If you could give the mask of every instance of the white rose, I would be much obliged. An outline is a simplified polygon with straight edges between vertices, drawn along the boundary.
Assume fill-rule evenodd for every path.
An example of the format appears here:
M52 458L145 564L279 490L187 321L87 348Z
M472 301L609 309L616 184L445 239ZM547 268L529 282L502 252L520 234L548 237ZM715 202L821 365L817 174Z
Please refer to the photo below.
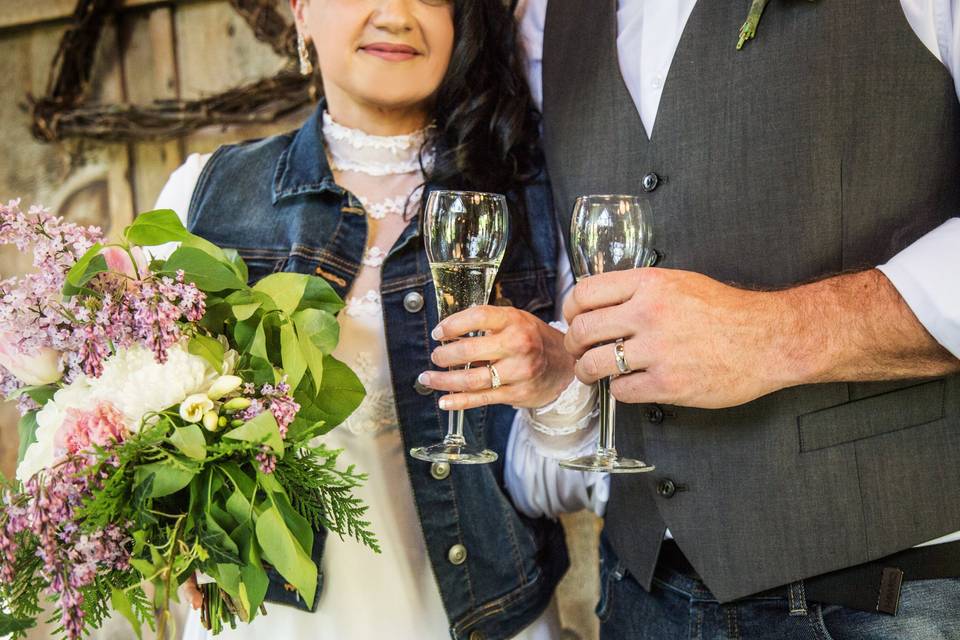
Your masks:
M207 392L207 396L212 400L219 400L240 387L243 381L240 377L232 375L224 375L216 379Z
M194 394L189 396L180 404L179 413L182 419L188 422L193 423L201 421L205 413L212 410L214 406L213 401L205 394Z

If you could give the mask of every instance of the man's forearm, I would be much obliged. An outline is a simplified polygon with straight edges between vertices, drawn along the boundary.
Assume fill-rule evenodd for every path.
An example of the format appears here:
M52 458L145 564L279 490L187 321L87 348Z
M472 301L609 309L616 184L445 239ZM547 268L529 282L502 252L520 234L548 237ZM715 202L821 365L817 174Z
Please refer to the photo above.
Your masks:
M796 336L784 340L785 362L795 362L794 384L840 381L876 381L938 376L960 371L960 361L931 337L887 278L877 269L838 276L780 292L790 322L784 334Z

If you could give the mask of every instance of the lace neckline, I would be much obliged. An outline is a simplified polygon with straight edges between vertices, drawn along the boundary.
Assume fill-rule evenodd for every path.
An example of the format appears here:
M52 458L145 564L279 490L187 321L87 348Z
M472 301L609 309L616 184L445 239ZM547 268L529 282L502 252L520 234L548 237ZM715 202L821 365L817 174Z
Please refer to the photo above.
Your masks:
M420 150L426 140L429 127L409 134L394 136L376 136L339 124L325 111L323 115L323 133L332 170L353 171L373 176L401 175L420 171ZM423 159L425 167L429 168L433 161L433 154L425 150Z

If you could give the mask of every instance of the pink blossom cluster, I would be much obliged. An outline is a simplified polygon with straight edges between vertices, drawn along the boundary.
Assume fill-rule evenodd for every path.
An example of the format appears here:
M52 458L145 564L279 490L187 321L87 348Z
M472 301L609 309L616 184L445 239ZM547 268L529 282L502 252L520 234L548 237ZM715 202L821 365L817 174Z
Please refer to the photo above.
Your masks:
M81 638L84 624L83 597L82 589L93 583L98 573L111 570L124 571L129 569L131 541L123 526L114 524L92 532L80 531L75 512L109 473L105 469L95 476L85 471L91 460L86 456L75 456L47 472L28 481L20 494L8 494L4 496L2 512L6 513L6 521L0 521L0 580L11 581L14 576L18 539L27 534L35 539L36 552L42 561L41 575L48 585L47 592L58 600L62 611L61 622L69 638Z
M129 257L125 249L111 247L105 250L106 263L116 272L98 275L85 286L91 291L64 298L62 292L68 271L89 248L103 239L99 229L81 227L68 223L39 207L32 207L26 214L20 210L18 200L5 206L0 205L0 244L12 244L22 251L33 247L35 273L0 281L0 329L16 339L15 347L22 355L46 348L60 352L60 366L68 383L81 373L95 378L102 373L104 360L118 349L140 344L152 350L158 362L165 363L168 349L183 336L184 326L199 321L205 313L205 295L194 284L185 282L182 271L172 277L149 273L145 256L134 246ZM0 392L8 394L23 385L10 371L0 367Z
M68 408L66 416L55 437L55 448L69 455L91 450L93 446L105 447L113 443L118 443L125 439L128 433L123 414L111 403L104 401L99 401L94 408L87 410Z
M246 396L259 396L251 398L251 406L236 415L241 420L250 420L264 411L270 411L274 416L277 422L281 436L285 438L289 427L300 410L300 405L291 397L292 390L284 377L277 385L265 384L257 391L253 385L249 383L245 384L243 390Z

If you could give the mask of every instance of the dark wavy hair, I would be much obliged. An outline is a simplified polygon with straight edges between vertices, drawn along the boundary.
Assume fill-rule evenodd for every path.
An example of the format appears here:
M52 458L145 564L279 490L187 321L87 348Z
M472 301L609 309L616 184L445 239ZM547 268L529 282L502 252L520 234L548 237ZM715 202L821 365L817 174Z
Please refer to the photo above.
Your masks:
M525 72L525 59L519 39L519 28L512 11L503 0L451 0L454 6L455 40L449 67L434 97L431 114L436 128L428 143L433 143L436 156L432 169L425 174L426 181L449 188L504 193L522 209L521 189L538 174L542 165L542 153L539 146L539 114L534 108Z

